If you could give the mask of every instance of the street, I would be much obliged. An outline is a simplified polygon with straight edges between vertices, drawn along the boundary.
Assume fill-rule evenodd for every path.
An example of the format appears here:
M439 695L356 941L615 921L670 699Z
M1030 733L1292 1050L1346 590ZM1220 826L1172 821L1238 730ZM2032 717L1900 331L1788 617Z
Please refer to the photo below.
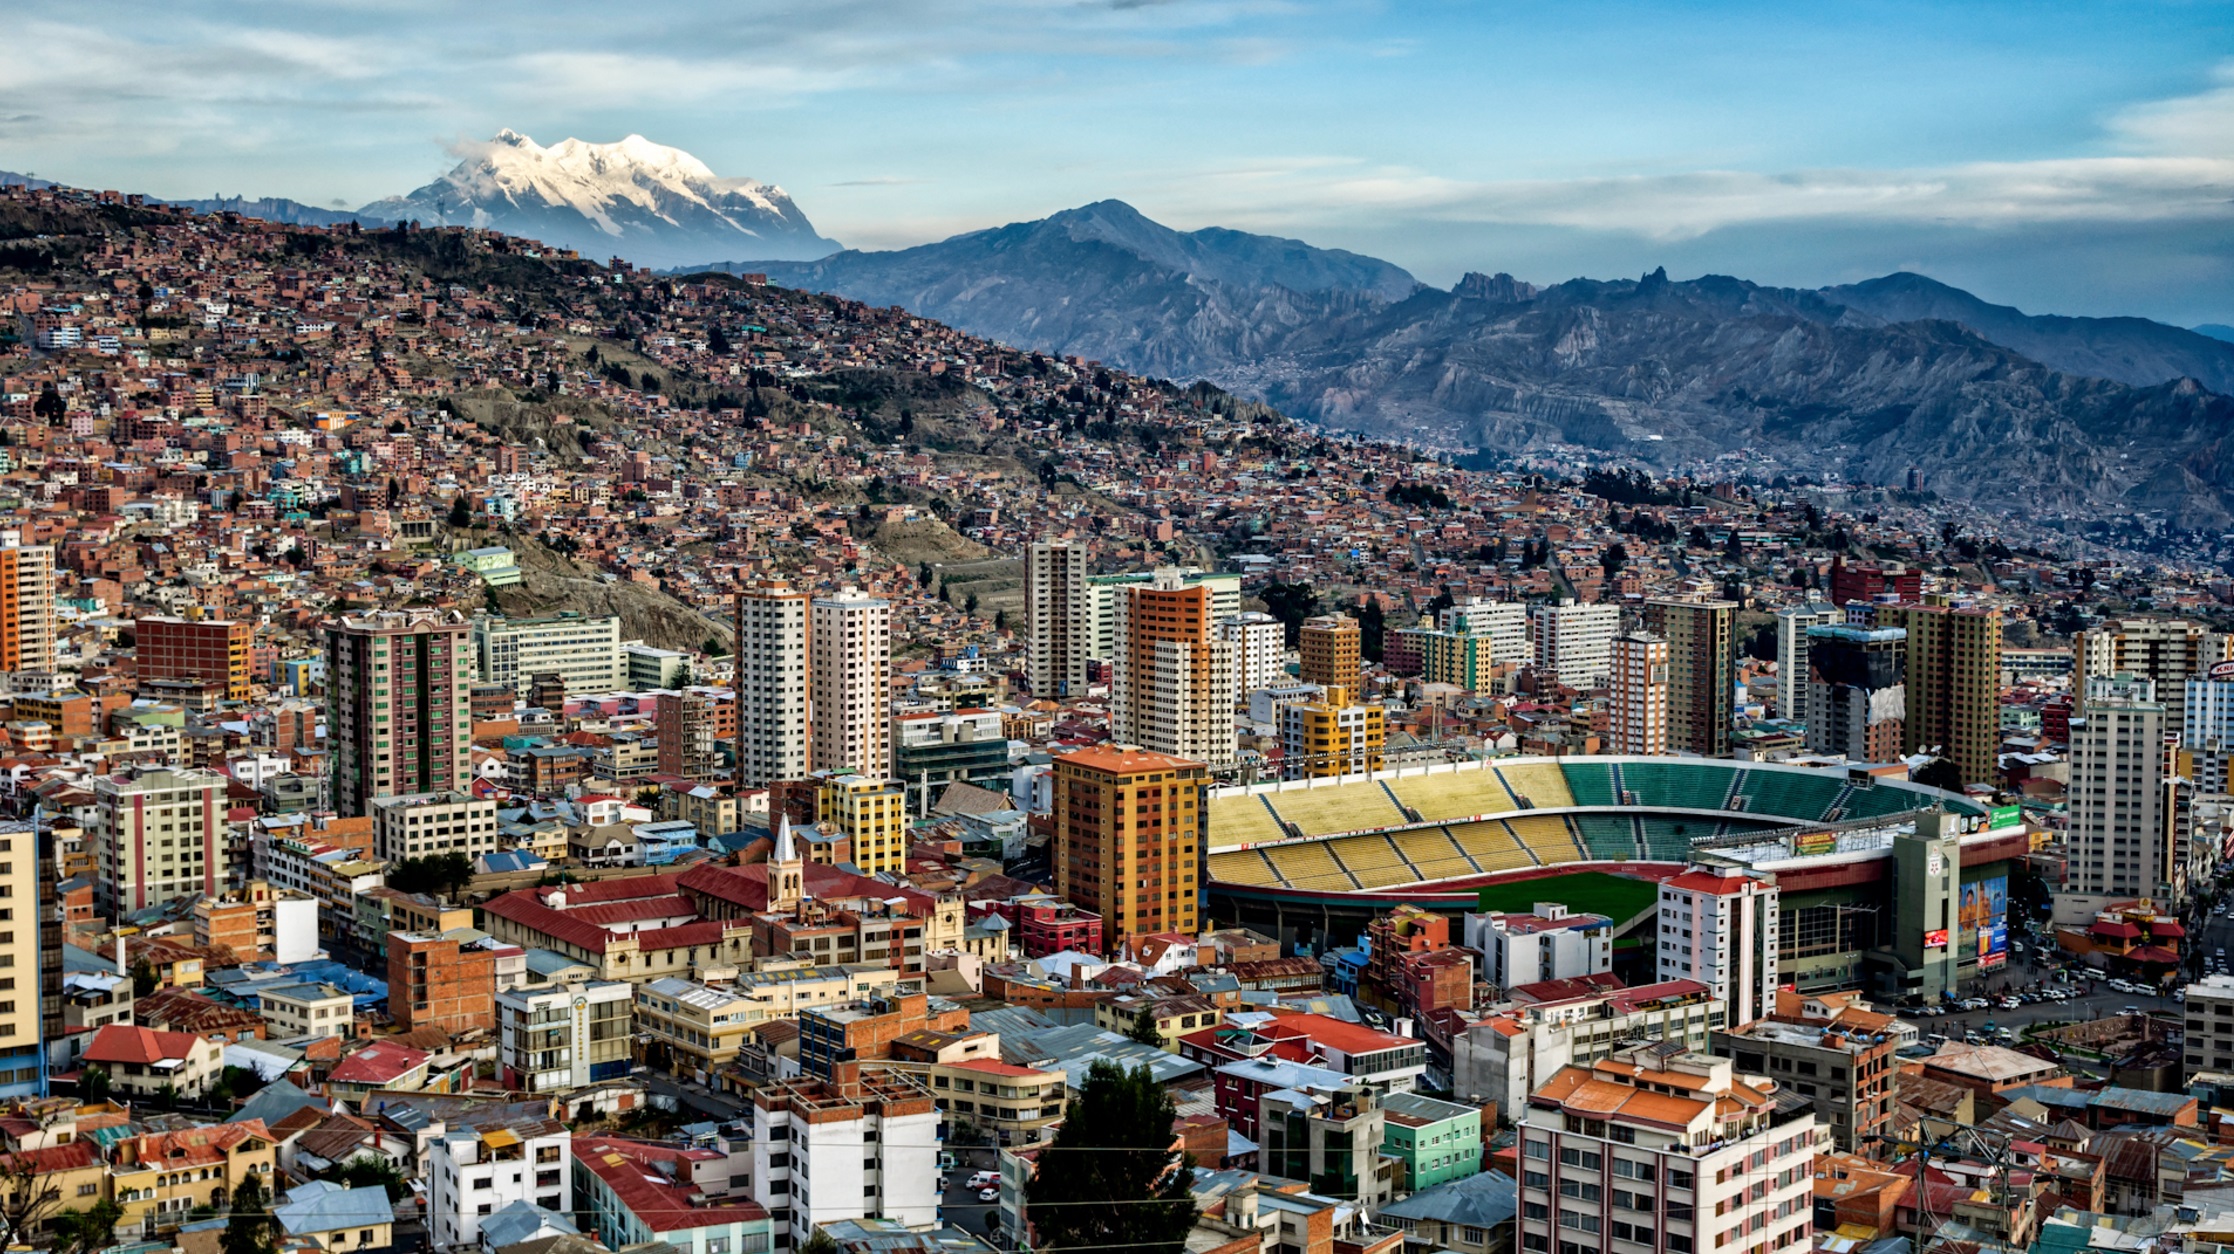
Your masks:
M979 1170L999 1171L997 1151L984 1147L952 1146L950 1150L955 1162L954 1168L946 1172L946 1187L942 1199L941 1214L945 1222L991 1240L995 1237L994 1227L998 1221L999 1204L978 1201L977 1190L967 1187L967 1179Z
M654 1071L642 1075L648 1093L675 1099L679 1110L694 1111L724 1122L743 1118L744 1106L725 1096L716 1094L697 1084L679 1081L668 1075Z

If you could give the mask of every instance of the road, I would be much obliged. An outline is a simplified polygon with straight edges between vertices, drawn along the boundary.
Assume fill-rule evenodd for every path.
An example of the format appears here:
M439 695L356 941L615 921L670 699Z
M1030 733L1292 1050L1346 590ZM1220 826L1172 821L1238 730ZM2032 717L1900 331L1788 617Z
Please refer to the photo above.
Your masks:
M998 1221L999 1203L979 1202L976 1190L967 1187L966 1182L971 1174L980 1170L999 1171L997 1151L980 1147L950 1147L956 1166L946 1174L947 1186L942 1201L941 1211L944 1221L991 1241L995 1234L992 1230Z
M678 1081L670 1076L656 1072L649 1072L642 1077L649 1093L673 1098L678 1103L678 1109L696 1111L722 1122L743 1118L744 1105L728 1097L714 1093L697 1084Z

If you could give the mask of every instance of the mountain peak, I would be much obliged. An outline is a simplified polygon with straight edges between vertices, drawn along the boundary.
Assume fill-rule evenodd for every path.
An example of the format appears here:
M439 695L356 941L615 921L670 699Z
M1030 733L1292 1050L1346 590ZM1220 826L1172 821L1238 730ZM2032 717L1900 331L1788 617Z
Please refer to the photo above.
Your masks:
M723 178L692 154L633 133L609 144L569 137L546 148L524 133L506 127L437 181L407 195L376 202L362 210L367 216L497 228L598 257L614 253L650 267L700 264L727 257L814 258L837 252L839 245L818 235L782 188L748 178Z

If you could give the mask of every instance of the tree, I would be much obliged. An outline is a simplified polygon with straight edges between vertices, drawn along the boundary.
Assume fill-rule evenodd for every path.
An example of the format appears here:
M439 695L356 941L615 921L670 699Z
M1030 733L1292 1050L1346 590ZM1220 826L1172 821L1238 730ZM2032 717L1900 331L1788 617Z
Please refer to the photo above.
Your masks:
M1065 1119L1026 1192L1042 1249L1136 1250L1141 1254L1178 1254L1197 1217L1190 1193L1191 1160L1172 1151L1174 1104L1146 1067L1127 1069L1106 1060L1093 1063L1077 1098L1067 1104Z
M404 1173L393 1163L382 1157L370 1154L360 1154L347 1162L335 1173L340 1183L352 1188L379 1186L385 1189L391 1202L400 1201L409 1194L409 1185Z
M105 1068L97 1065L89 1065L83 1072L80 1082L80 1090L87 1101L94 1103L105 1102L110 1094L112 1086L111 1076Z
M733 347L729 339L718 324L711 326L708 342L709 353L720 356L726 356L733 352Z
M974 590L966 594L964 604L965 612L974 616L978 609L980 603L979 596Z
M159 982L158 978L151 964L144 957L133 961L130 968L130 975L132 979L135 999L146 997L156 990Z
M272 1233L272 1220L266 1206L267 1198L260 1176L249 1172L232 1194L229 1219L220 1240L220 1254L275 1254L275 1243Z
M1378 663L1384 659L1386 630L1385 612L1377 598L1369 597L1361 605L1357 614L1360 630L1360 652L1362 660Z
M1300 643L1300 629L1302 622L1316 612L1318 598L1310 584L1275 582L1266 586L1261 595L1268 613L1283 623L1286 646L1293 647Z
M1165 1043L1151 1006L1143 1005L1135 1016L1126 1033L1127 1037L1136 1042L1161 1048Z
M460 493L453 501L447 519L449 527L462 529L470 526L474 518L470 503L464 494Z
M122 1207L112 1200L100 1199L84 1212L68 1207L55 1215L48 1225L58 1244L56 1249L64 1254L77 1250L101 1250L113 1244L115 1227L123 1215Z
M801 1244L799 1254L840 1254L841 1248L834 1238L819 1227Z
M17 1246L44 1221L45 1217L61 1199L61 1190L39 1171L35 1161L22 1154L9 1155L5 1168L0 1168L0 1239L7 1248Z
M1912 773L1912 779L1915 783L1956 793L1962 792L1965 783L1960 768L1946 757L1936 757Z
M67 405L52 382L47 382L33 404L33 415L45 421L51 426L58 425L67 412Z
M1602 568L1607 579L1611 579L1618 576L1629 560L1625 545L1617 542L1605 548L1601 560Z

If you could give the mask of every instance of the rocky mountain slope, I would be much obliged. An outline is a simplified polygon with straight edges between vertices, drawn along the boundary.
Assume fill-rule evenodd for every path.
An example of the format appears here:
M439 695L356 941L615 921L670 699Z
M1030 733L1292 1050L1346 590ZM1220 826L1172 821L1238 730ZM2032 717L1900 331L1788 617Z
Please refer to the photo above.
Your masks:
M1660 271L1632 283L1578 280L1543 289L1505 275L1469 274L1448 292L1420 287L1393 265L1237 232L1172 233L1114 201L892 253L845 253L806 265L762 265L772 281L906 308L1009 343L1094 357L1140 373L1208 380L1326 425L1448 449L1516 453L1568 445L1646 464L1669 465L1745 447L1768 453L1792 471L1898 482L1910 468L1925 471L1937 490L2050 509L2157 508L2181 523L2214 527L2234 519L2234 400L2234 346L2148 320L2031 317L1913 274L1818 291L1769 288L1723 276L1673 283Z
M688 153L632 135L616 143L598 144L570 138L547 148L514 131L506 130L440 179L406 195L378 200L359 211L369 217L426 224L480 226L531 238L599 260L616 255L641 265L664 268L719 257L816 258L838 251L838 243L822 238L782 188L748 179L720 177Z

